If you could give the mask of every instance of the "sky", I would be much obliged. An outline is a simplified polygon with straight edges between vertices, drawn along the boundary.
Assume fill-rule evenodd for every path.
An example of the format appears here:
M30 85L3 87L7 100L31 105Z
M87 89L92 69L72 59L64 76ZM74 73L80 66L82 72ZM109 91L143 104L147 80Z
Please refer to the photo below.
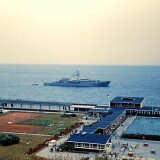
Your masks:
M0 0L0 64L81 64L116 65L160 65L160 0Z

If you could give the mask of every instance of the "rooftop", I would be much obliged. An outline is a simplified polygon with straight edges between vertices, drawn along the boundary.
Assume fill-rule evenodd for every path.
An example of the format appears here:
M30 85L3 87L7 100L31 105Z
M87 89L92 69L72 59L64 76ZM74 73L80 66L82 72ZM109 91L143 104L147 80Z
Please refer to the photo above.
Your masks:
M127 103L138 104L143 103L141 102L145 99L142 97L123 97L117 96L119 97L115 97L112 101L111 99L110 103Z
M89 143L102 144L106 144L108 140L110 137L110 135L106 134L89 134L84 132L80 134L74 134L66 141L69 142L74 142Z
M96 107L89 110L88 112L101 113L111 113L112 111L112 109L110 107L106 106L96 106Z
M113 113L106 116L96 123L95 123L90 126L85 126L83 130L83 132L91 133L95 132L98 128L104 129L108 127L106 126L108 126L123 113L126 109L127 108L111 108L112 112Z
M65 106L71 106L72 104L73 103L61 102L53 102L43 101L39 101L25 100L18 99L16 100L4 99L0 99L0 103L12 103L21 104L36 105L49 105L47 106L52 105L57 105L62 106L60 105Z

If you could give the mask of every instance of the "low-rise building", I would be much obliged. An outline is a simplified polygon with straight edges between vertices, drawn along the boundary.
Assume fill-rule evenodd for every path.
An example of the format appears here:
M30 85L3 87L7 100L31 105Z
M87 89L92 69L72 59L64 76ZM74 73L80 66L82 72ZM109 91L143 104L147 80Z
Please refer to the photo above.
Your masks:
M127 107L138 108L142 108L144 105L144 98L142 97L118 97L120 96L116 97L112 100L110 102L110 106L113 107Z
M68 145L72 148L79 150L98 151L106 151L110 152L111 149L110 136L109 134L94 134L96 133L91 134L84 132L78 134L74 134L66 141L67 145Z

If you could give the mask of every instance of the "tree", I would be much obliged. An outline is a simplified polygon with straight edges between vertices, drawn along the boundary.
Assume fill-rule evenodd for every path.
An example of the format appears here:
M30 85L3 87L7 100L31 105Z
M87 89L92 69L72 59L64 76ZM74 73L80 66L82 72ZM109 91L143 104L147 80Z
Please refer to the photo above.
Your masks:
M11 134L0 134L0 145L7 146L5 145L18 144L20 140L20 138L18 136Z

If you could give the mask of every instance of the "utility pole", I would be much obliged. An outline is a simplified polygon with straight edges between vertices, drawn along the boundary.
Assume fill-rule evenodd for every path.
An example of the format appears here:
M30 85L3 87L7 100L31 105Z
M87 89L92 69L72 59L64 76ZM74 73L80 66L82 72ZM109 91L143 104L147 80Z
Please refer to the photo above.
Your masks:
M110 108L110 99L109 94L107 95L108 101L108 105Z

